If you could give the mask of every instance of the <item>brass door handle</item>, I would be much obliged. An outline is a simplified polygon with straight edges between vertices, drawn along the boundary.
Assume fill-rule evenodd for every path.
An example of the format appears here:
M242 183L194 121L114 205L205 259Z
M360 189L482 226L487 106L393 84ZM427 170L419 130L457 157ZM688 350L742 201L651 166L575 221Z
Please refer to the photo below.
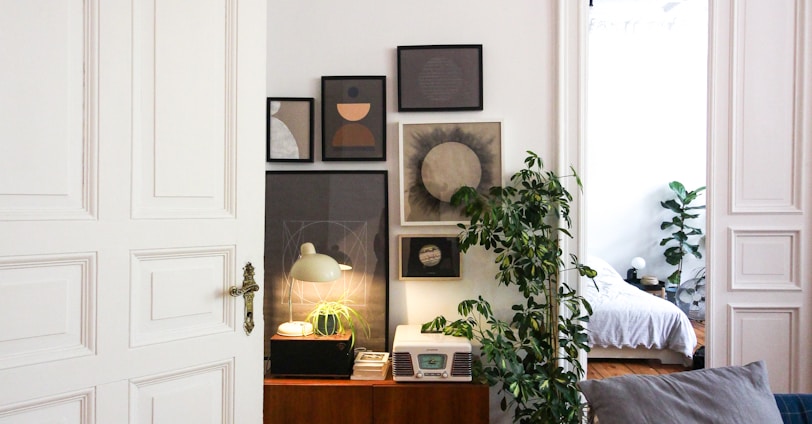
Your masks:
M255 325L253 315L253 306L254 292L259 291L259 286L254 279L254 266L248 261L243 269L243 285L241 289L235 286L230 287L229 294L233 297L243 296L245 303L244 329L247 335L250 335Z

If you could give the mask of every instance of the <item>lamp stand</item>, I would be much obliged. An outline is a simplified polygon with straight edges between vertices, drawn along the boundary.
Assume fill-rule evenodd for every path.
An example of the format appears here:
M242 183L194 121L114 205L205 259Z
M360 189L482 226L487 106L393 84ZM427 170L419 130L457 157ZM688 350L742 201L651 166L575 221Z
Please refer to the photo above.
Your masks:
M303 321L294 321L292 313L292 291L293 281L292 277L289 286L289 296L288 300L289 314L289 321L279 325L277 332L278 335L291 337L300 336L306 336L313 333L313 327L311 323Z

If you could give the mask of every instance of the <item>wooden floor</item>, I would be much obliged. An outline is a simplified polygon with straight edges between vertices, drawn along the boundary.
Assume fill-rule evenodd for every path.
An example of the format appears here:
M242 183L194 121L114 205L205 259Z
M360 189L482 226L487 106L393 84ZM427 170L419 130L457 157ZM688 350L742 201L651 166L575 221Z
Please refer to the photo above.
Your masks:
M683 371L690 369L680 365L663 365L659 361L655 360L603 359L590 359L588 362L587 379L599 379L629 374L665 374ZM703 346L705 341L705 325L704 321L691 321L697 334L698 346Z

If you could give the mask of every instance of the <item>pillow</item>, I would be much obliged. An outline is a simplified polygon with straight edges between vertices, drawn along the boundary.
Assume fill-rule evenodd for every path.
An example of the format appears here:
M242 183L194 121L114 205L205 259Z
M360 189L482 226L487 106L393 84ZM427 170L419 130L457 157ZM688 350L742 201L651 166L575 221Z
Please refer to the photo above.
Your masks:
M607 262L604 259L590 255L588 255L587 259L585 264L591 268L598 272L599 276L608 278L609 279L618 279L623 280L623 277Z
M578 384L600 424L629 423L728 423L732 424L753 423L763 424L774 423L779 424L783 423L768 381L766 367L762 360L745 365L705 369L662 375L629 375L598 380L584 380Z
M790 424L807 424L812 423L812 394L775 394L776 402L784 423Z

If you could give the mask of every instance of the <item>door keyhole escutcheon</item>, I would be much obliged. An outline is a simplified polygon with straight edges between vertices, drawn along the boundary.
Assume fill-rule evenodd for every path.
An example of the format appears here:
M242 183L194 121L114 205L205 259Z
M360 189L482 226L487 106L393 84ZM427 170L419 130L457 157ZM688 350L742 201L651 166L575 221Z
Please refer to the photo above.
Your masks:
M242 289L235 286L230 287L229 294L233 297L243 297L245 304L244 328L246 335L250 335L254 327L253 308L254 292L258 291L259 287L254 278L254 266L248 261L243 269L243 278Z

